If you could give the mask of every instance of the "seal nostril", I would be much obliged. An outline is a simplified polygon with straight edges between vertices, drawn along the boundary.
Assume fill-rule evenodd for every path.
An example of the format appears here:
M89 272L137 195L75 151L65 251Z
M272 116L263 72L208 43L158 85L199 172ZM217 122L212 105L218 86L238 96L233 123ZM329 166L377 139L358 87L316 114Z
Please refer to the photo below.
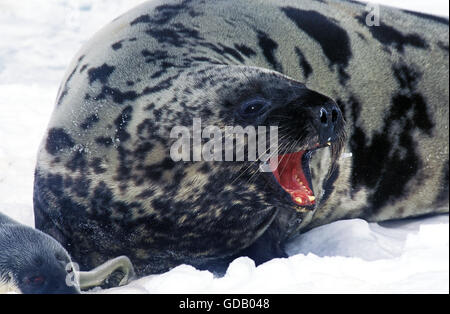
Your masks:
M321 108L320 113L320 119L321 123L326 124L327 122L327 111L323 108Z
M333 109L332 112L332 122L334 123L336 122L338 118L338 114L337 110Z

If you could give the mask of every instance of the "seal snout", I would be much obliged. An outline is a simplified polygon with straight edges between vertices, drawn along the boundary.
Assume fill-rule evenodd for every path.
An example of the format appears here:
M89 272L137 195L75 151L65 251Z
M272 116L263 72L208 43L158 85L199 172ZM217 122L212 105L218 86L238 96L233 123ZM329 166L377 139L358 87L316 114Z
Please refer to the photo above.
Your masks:
M277 108L270 113L267 123L271 125L279 125L281 131L277 167L273 172L273 176L277 184L287 193L291 196L292 203L297 211L304 212L314 210L321 200L321 195L316 196L314 190L310 162L311 156L321 149L329 150L331 158L330 170L334 168L335 162L340 154L346 136L344 127L345 123L342 113L335 101L326 96L311 90L304 90L299 97L285 105Z
M313 123L318 131L319 139L319 144L324 145L329 142L333 142L337 139L338 135L337 131L337 127L342 121L342 114L340 110L337 105L332 100L320 106L315 107L311 109L314 111L313 116Z

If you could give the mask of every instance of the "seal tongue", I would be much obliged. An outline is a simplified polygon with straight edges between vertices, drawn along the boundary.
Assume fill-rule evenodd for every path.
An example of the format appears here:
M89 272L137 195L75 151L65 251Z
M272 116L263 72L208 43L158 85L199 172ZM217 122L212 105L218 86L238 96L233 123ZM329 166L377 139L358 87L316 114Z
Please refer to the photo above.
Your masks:
M283 189L290 194L294 202L299 205L304 206L313 205L315 202L315 197L309 185L302 167L302 158L305 151L298 152L278 156L278 167L273 173L276 179Z

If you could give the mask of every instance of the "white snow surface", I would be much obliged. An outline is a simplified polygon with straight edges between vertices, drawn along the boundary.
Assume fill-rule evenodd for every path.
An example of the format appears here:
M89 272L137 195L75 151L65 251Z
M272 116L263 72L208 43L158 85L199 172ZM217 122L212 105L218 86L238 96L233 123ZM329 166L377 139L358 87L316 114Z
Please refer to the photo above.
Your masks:
M449 215L440 215L434 217L385 223L368 223L359 219L340 221L314 229L298 237L288 245L289 258L275 259L256 267L251 259L244 257L236 259L230 266L225 276L219 279L207 271L200 271L188 265L181 265L164 274L150 276L133 281L128 286L106 290L91 291L97 293L449 293ZM114 18L143 1L132 0L0 0L0 211L25 224L33 226L32 195L33 176L36 154L51 114L59 84L71 59L79 48L100 28ZM377 2L417 11L444 16L448 16L449 4L447 0L389 0Z

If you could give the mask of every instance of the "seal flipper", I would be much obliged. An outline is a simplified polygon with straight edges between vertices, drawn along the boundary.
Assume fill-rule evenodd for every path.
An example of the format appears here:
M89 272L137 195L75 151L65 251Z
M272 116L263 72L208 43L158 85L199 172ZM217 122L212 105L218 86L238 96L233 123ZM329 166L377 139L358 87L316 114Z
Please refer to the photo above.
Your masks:
M286 233L280 227L281 220L283 215L280 216L280 212L279 208L273 207L266 220L263 221L256 230L258 230L250 245L245 248L238 251L229 256L210 260L199 264L191 263L192 265L201 270L207 270L219 277L224 276L228 268L229 264L239 257L246 256L254 260L255 264L258 265L274 258L287 257L282 246L282 239Z
M102 286L103 288L107 288L124 285L130 282L135 276L134 268L130 260L125 256L120 256L110 260L90 271L85 271L79 272L79 281L80 289L85 290L99 286Z
M193 265L200 270L207 270L219 277L224 277L231 262L237 258L245 256L250 258L254 261L256 266L257 266L275 258L284 258L289 257L285 251L281 241L276 240L273 229L269 229L252 244L235 255L231 257L215 260L199 265Z
M253 260L257 266L274 258L284 258L288 256L284 249L283 244L279 237L279 233L276 229L272 224L261 237L260 237L251 245L239 253L239 256L247 256Z

